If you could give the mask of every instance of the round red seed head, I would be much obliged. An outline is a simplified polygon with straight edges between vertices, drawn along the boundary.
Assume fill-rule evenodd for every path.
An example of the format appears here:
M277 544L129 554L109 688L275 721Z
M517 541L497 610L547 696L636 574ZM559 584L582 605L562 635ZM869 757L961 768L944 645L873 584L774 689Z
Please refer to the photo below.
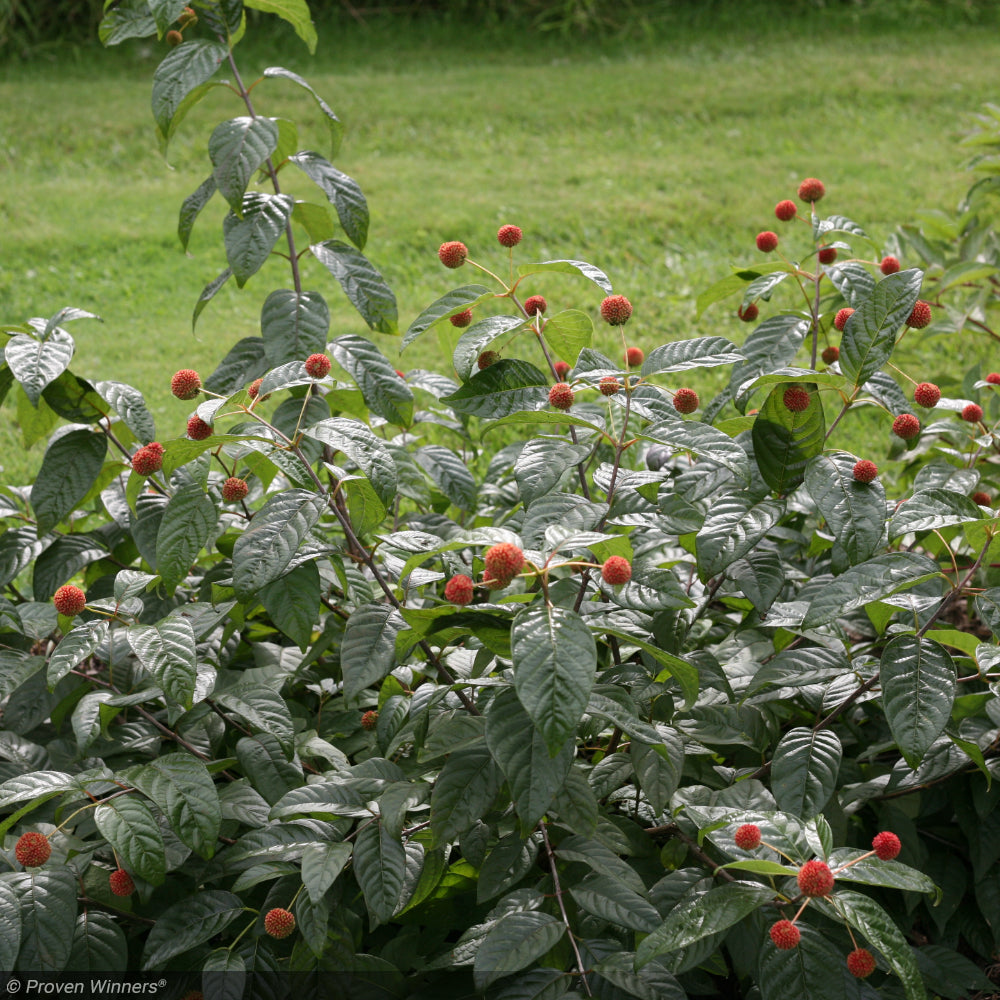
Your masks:
M921 329L927 327L931 321L931 309L930 304L919 299L915 304L909 316L906 321L906 325L914 329Z
M496 545L487 550L484 556L485 571L487 579L502 581L505 587L521 570L524 563L524 558L522 550L512 543L504 542Z
M440 260L443 265L453 269L462 266L467 258L468 254L468 250L465 244L459 241L449 241L444 243L439 247L438 254Z
M797 216L797 207L792 200L787 199L779 201L775 207L774 214L781 221L789 221Z
M821 861L813 860L805 863L800 869L797 878L799 888L803 895L811 897L827 896L834 886L835 879L828 865Z
M610 325L615 326L623 325L630 317L632 313L632 305L624 295L612 295L606 297L602 302L600 308L601 317Z
M832 364L838 360L840 351L838 345L830 345L824 349L821 355L823 362L829 365Z
M515 225L509 224L500 227L497 234L497 239L502 246L510 248L515 246L521 242L523 234L521 228Z
M86 605L86 597L84 592L79 588L69 583L58 588L53 597L53 602L58 613L67 617L74 617L82 612Z
M258 378L251 383L247 388L247 392L251 399L256 399L258 395L260 387L263 381L263 378Z
M462 574L458 574L449 579L444 590L444 596L446 601L459 606L465 606L473 600L473 582L469 576Z
M896 273L900 270L900 262L895 256L887 255L881 261L879 266L882 273L887 276L891 274Z
M698 395L693 389L686 387L682 387L675 392L673 400L673 406L679 413L686 414L692 413L698 408L700 401Z
M749 851L757 848L761 841L761 832L758 826L754 824L744 824L737 829L734 836L736 846L743 850Z
M801 412L807 410L810 404L810 393L801 386L792 385L785 389L782 399L785 407L792 412Z
M862 980L875 971L876 963L872 954L866 949L860 947L848 954L846 961L847 967L852 976Z
M548 398L549 404L558 409L567 410L573 405L575 396L572 389L566 382L558 382L549 389Z
M872 848L880 860L893 860L898 856L901 850L901 842L898 836L890 831L880 831L873 839L872 844Z
M527 298L524 303L524 308L529 317L533 317L538 313L545 313L547 309L547 303L544 297L540 295L532 295Z
M249 490L247 482L243 479L236 477L229 477L224 482L221 489L221 494L224 501L229 502L238 502L244 500L248 494Z
M20 864L28 869L41 866L48 860L51 854L51 846L47 838L42 833L31 831L21 835L15 845L15 857Z
M758 250L767 253L771 252L777 248L779 240L777 234L772 231L761 231L756 237L756 243Z
M191 400L198 395L202 387L202 382L198 373L190 369L183 369L176 372L171 378L171 392L177 398L183 400Z
M477 366L481 371L491 366L500 360L500 355L497 351L489 350L481 353L477 360Z
M280 939L288 937L293 931L295 927L295 918L291 912L282 908L273 908L267 912L264 918L264 927L267 934L273 938Z
M920 423L917 417L911 414L901 414L895 418L892 427L892 433L906 441L915 438L920 432Z
M377 725L379 713L374 710L369 710L362 715L361 724L363 729L367 731L371 731L375 729Z
M919 405L926 408L932 408L936 406L941 397L941 392L938 386L932 383L926 382L922 382L916 386L914 393L914 401Z
M853 466L853 477L855 481L862 483L870 483L877 477L878 471L876 464L869 460L860 460Z
M626 583L631 579L632 571L630 563L622 556L611 556L603 563L601 571L603 580L607 583L613 585L621 585Z
M123 869L118 869L109 875L109 885L112 892L115 896L126 897L132 895L135 889L133 880L128 872Z
M329 372L331 368L331 360L324 354L316 353L309 356L305 363L305 368L306 372L311 378L318 379L324 378Z
M786 919L774 923L769 931L770 937L777 948L783 950L791 950L798 946L801 936L797 927L790 921Z
M152 442L137 450L132 457L132 467L136 474L146 477L162 469L163 446L156 442Z
M561 360L554 363L553 367L556 375L561 380L565 379L571 367L567 362Z
M977 491L972 496L973 502L980 506L991 507L991 498L989 494L981 491Z
M737 314L739 319L745 322L751 322L757 319L759 312L757 305L751 302L745 306L739 306Z
M620 390L621 386L617 379L613 376L607 376L601 378L598 384L600 393L605 396L611 396L617 394Z
M855 310L850 307L844 307L837 312L834 321L834 325L837 330L842 332L844 329L848 320Z
M977 403L970 403L965 406L961 412L961 416L964 421L975 423L981 421L983 416L983 410Z
M821 247L818 251L818 260L823 264L831 264L836 260L838 253L837 248L833 247Z
M471 324L473 316L472 308L469 308L461 312L455 314L450 317L450 321L453 326L457 328L463 328L467 327Z
M996 372L993 372L986 375L985 380L987 383L995 385L1000 385L1000 373Z
M809 203L814 203L822 199L825 194L825 186L818 178L806 178L800 184L798 190L798 196L800 200Z
M207 423L194 413L189 419L187 423L187 436L191 439L196 441L205 439L212 435L213 430L211 425Z
M627 367L637 367L641 366L644 360L644 352L640 347L628 347L625 353L624 357Z

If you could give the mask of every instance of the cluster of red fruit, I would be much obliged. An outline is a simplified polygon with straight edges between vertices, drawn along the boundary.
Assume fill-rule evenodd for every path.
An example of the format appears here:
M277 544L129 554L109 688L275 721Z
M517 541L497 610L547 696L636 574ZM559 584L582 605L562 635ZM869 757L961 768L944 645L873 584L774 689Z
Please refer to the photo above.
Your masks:
M826 863L818 860L807 861L800 868L796 877L798 888L805 901L794 918L778 920L770 929L769 934L776 947L782 950L791 950L799 945L802 936L795 922L810 899L828 896L833 889L837 872L873 855L884 861L894 860L900 853L901 843L897 835L889 831L882 831L873 838L871 851L832 871ZM846 961L849 972L857 978L865 978L875 970L876 962L871 952L854 944L855 948L847 957ZM769 848L762 840L760 828L754 824L744 824L737 829L734 836L735 845L744 851L751 851L762 845Z

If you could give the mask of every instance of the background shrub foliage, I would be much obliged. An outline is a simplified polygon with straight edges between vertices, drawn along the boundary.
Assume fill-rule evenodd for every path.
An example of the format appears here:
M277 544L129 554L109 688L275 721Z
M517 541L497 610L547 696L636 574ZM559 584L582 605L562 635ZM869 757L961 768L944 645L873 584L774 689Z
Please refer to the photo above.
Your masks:
M259 335L238 341L209 377L178 374L178 428L158 432L137 388L74 376L71 323L96 318L76 308L4 329L3 393L15 384L62 416L34 484L1 491L0 787L0 967L6 970L184 970L207 997L285 996L294 971L321 993L331 972L351 973L350 995L536 997L958 997L981 988L1000 925L996 693L1000 592L983 585L997 557L997 380L968 372L962 398L940 398L891 363L895 345L933 319L987 326L996 271L989 223L965 218L978 243L904 232L926 268L899 267L809 182L772 239L767 263L736 269L701 296L701 310L734 295L752 327L741 346L714 335L628 352L628 302L599 267L575 259L531 261L531 235L507 227L492 249L446 243L439 256L463 278L400 332L391 290L364 254L369 216L361 189L334 165L342 125L304 78L276 66L244 78L233 52L247 22L239 0L128 0L105 13L104 42L183 31L153 77L153 116L163 149L197 100L218 87L232 90L233 114L208 137L207 177L179 211L182 244L207 204L222 205L224 268L195 303L194 321L224 283L285 272L284 285L263 297ZM448 371L398 370L366 336L331 332L324 292L333 277L371 330L403 336L450 335ZM837 433L864 407L900 431L889 477L837 447ZM295 122L265 115L269 92L304 87L329 129L329 150L300 150ZM580 307L551 314L543 302L548 274L579 276ZM244 3L283 16L310 46L316 36L303 0ZM684 384L691 371L724 369L727 388L704 402ZM622 329L621 353L607 358L590 347L595 317Z

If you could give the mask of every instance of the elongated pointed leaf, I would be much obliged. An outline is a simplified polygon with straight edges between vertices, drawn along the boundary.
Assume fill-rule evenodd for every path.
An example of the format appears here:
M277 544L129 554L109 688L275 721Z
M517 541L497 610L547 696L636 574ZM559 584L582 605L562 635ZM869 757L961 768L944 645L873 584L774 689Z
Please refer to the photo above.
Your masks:
M309 246L309 250L338 281L352 304L371 329L390 335L398 335L398 317L396 299L381 273L355 248L336 240L329 240Z
M609 295L613 289L610 280L600 269L586 262L574 260L555 260L537 263L521 265L517 270L518 276L523 277L539 273L547 273L551 272L582 275L592 281Z
M14 968L21 942L22 928L22 921L17 893L8 882L0 882L0 968L9 970Z
M369 481L385 508L389 508L396 495L397 487L397 471L392 456L381 439L376 436L364 423L346 418L335 417L319 421L305 430L306 435L344 453L350 460L356 464Z
M354 698L368 686L381 680L396 666L396 636L406 625L402 617L395 608L387 604L367 604L355 610L347 621L341 646L341 665L344 676L344 694L349 699Z
M94 810L94 822L100 832L114 848L121 860L124 867L154 885L163 884L166 872L166 859L163 838L155 817L142 799L135 795L127 795L109 799Z
M350 240L359 250L363 250L367 240L369 217L367 202L358 184L351 178L337 169L327 160L315 152L303 151L288 158L294 163L312 180L318 185L336 209L342 227Z
M785 734L777 745L772 760L772 790L780 810L807 820L821 812L835 789L842 755L841 743L836 734L828 730L814 731L810 728L796 727Z
M330 324L329 308L323 296L319 292L305 291L300 293L287 289L279 289L270 293L264 303L261 313L261 332L268 364L275 367L288 362L305 360L310 354L324 352Z
M739 363L746 360L744 354L732 343L724 338L712 336L691 339L665 344L654 349L645 360L641 370L642 376Z
M767 484L778 493L787 494L803 482L807 462L822 451L826 432L825 418L815 383L806 382L799 385L809 393L809 406L803 411L790 411L784 403L784 394L790 387L780 383L774 386L763 405L753 425L752 436L754 451L761 474Z
M843 951L821 931L807 924L800 923L801 943L797 948L786 950L775 948L769 938L764 940L758 952L758 979L762 1000L788 1000L792 997L808 998L812 1000L862 1000L861 981L854 978L848 971Z
M223 224L227 260L240 288L263 266L283 233L293 210L294 202L290 196L251 192L245 195L242 204L242 216L227 214Z
M503 780L502 774L485 746L473 746L455 750L450 754L435 783L431 799L431 827L438 843L446 844L467 831L485 814L498 793Z
M87 910L79 915L76 922L70 956L64 971L71 972L126 972L128 961L128 944L123 930L111 915L95 910Z
M946 527L985 519L991 516L989 511L980 507L969 497L950 489L927 489L917 492L899 507L889 523L889 539L893 540L909 532L936 530Z
M488 933L477 951L473 968L474 982L478 991L484 990L499 978L527 967L548 952L564 936L566 929L565 924L552 915L536 911L522 911L508 914Z
M143 955L143 969L160 969L171 958L209 940L224 929L244 911L242 900L232 893L220 890L203 889L197 893L178 901L159 914L157 921L146 940Z
M184 200L179 212L177 233L183 249L187 250L195 221L202 210L218 189L214 174L206 178L198 188Z
M106 621L82 623L76 626L61 639L49 661L47 672L47 680L50 690L67 674L91 655L106 638L109 626Z
M127 384L113 381L100 381L93 384L96 392L111 406L141 443L148 443L156 439L155 421L145 402L142 392Z
M228 267L222 272L205 287L200 294L192 314L192 333L195 329L199 315L233 274L232 269Z
M19 903L21 923L21 945L18 967L26 971L57 973L63 970L71 954L77 910L77 877L71 868L65 866L51 867L10 875L6 884L13 889ZM14 964L3 967L8 971L14 968Z
M218 512L212 499L199 483L189 483L176 490L164 510L157 535L156 546L156 567L166 587L173 588L183 581L196 561L199 552L213 534L218 518Z
M238 216L242 215L246 208L244 196L251 178L277 146L278 136L278 125L269 118L244 116L225 121L216 126L209 141L208 150L214 169L213 174L218 190L229 203L233 212Z
M569 892L580 907L588 912L626 928L649 934L663 922L654 906L626 885L611 877L595 874L570 887Z
M478 491L476 483L464 461L451 450L440 445L428 444L418 449L414 456L418 464L426 471L440 491L457 507L470 512L474 510Z
M535 410L547 400L549 380L539 369L527 362L514 359L502 359L474 376L454 393L448 396L442 397L441 401L458 413L485 418L500 418L522 410Z
M303 852L301 869L302 879L310 899L314 902L321 900L350 860L353 848L350 843L331 843L323 846L310 846Z
M643 436L676 450L688 451L700 457L719 464L731 471L747 484L750 479L748 455L742 447L726 434L708 424L692 421L671 419L656 423L644 429Z
M205 388L221 395L229 395L252 382L267 371L266 347L262 337L247 337L240 340L231 348L213 373L205 380Z
M351 376L358 386L369 409L397 426L409 426L412 420L414 400L412 391L397 374L393 366L375 344L360 336L348 334L337 338L329 345L334 358Z
M589 347L592 341L594 330L593 322L589 315L581 310L569 309L557 313L549 318L545 324L543 336L546 342L558 356L571 362L575 361L581 350Z
M551 492L567 470L585 459L590 449L571 445L562 438L551 437L535 437L525 443L515 462L514 475L522 501L529 504Z
M463 332L453 350L452 361L455 370L462 379L466 381L480 371L477 362L482 350L495 339L524 325L524 316L514 316L498 315L488 317L473 324Z
M92 488L102 468L107 450L107 438L88 429L82 429L69 432L55 439L47 449L40 469L31 490L31 502L36 516L39 537L45 535L71 513Z
M772 500L765 500L755 505L741 496L731 495L719 499L713 504L711 513L696 536L697 557L700 577L705 580L727 568L731 564L751 551L775 525L784 512L784 503Z
M374 923L385 923L391 918L399 903L405 874L406 854L400 841L389 836L381 822L365 828L358 836L355 845L353 859L353 868Z
M285 753L292 748L294 731L288 704L277 692L262 684L246 681L217 692L214 696L218 703L241 716L251 728L260 730L274 738Z
M68 332L57 327L45 340L24 334L16 334L4 345L4 359L14 376L33 406L37 407L43 390L68 367L74 352L74 340Z
M213 76L222 62L227 58L228 48L223 44L198 39L185 42L170 52L159 65L153 77L152 104L153 116L161 136L161 142L169 135L172 121L186 96Z
M193 629L188 620L182 617L174 617L165 620L154 626L133 626L127 631L129 643L143 665L153 676L157 683L170 698L186 708L191 708L197 677L196 641Z
M331 140L331 156L336 156L340 146L344 129L343 124L327 103L322 99L305 79L297 74L282 67L269 67L264 70L264 78L281 78L290 80L309 93L323 115L329 131Z

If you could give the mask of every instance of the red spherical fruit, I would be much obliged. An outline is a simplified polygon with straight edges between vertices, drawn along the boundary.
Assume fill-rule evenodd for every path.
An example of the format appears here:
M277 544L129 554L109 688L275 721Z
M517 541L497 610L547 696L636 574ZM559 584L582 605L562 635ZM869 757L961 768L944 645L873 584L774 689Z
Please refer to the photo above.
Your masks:
M522 550L512 543L504 542L491 547L485 552L484 561L486 578L491 580L502 581L505 587L521 570L524 563L524 558Z
M376 728L379 714L378 711L373 710L369 710L362 715L361 724L362 728L370 732Z
M866 949L860 947L848 954L846 961L847 967L852 976L862 980L875 971L876 963L872 954Z
M31 831L21 835L15 845L15 857L20 864L28 869L41 866L48 860L51 854L51 846L46 836L38 832Z
M760 845L761 839L761 832L758 826L754 824L744 824L737 829L734 836L736 846L743 850L749 851L756 849Z
M263 380L263 378L256 378L247 388L247 392L251 399L256 399Z
M965 406L961 412L961 416L964 421L975 423L981 421L983 416L983 410L977 403L970 403Z
M774 212L775 216L781 221L789 221L797 216L797 207L792 200L787 199L779 201L775 207Z
M468 250L465 244L459 241L451 241L443 243L439 248L438 255L440 260L443 265L453 269L462 266L467 258L468 254Z
M609 325L616 326L623 325L630 317L632 313L632 305L624 295L610 295L603 300L600 307L601 316Z
M900 262L895 256L887 255L881 261L879 266L882 273L887 276L896 273L900 270Z
M930 304L919 299L915 304L909 316L906 321L906 325L914 329L922 329L929 325L931 321L931 308Z
M991 507L991 498L989 494L981 491L977 491L972 496L973 502L980 506Z
M176 372L171 378L171 392L177 398L183 400L190 400L194 398L200 393L202 386L202 380L196 371L189 369L183 369Z
M247 482L241 478L235 477L229 477L224 482L221 489L221 494L224 501L229 502L238 502L244 500L248 494L249 490Z
M510 248L515 246L521 242L523 234L521 228L515 225L509 224L500 227L497 233L497 239L502 246Z
M756 237L756 244L758 249L763 252L767 253L771 252L777 248L779 240L777 234L772 231L761 231Z
M911 414L901 414L895 418L892 427L892 432L896 435L904 440L909 440L915 438L920 432L920 423L917 417Z
M877 477L878 471L876 464L869 460L860 460L853 466L853 477L855 481L862 483L870 483Z
M489 350L481 353L477 360L477 365L480 370L484 370L499 361L501 357L497 351Z
M561 360L554 363L553 367L556 375L561 380L565 379L571 367L567 362Z
M455 605L464 606L470 603L473 598L473 582L469 576L462 574L451 577L446 584L444 591L445 600Z
M848 307L844 307L837 312L834 321L834 325L837 330L842 332L843 331L850 316L855 312L854 308Z
M829 365L835 363L839 358L839 347L835 345L830 345L823 350L821 356L823 362Z
M898 836L890 831L880 831L873 839L872 844L872 848L880 860L893 860L898 856L901 850L901 842Z
M86 603L85 593L79 588L69 583L58 588L53 597L53 602L58 613L67 617L74 617L84 610Z
M132 469L140 476L149 476L162 468L163 446L157 442L152 442L137 450L132 457Z
M782 399L785 407L792 412L801 412L807 410L810 404L810 393L801 386L792 385L785 389Z
M548 398L549 404L558 409L567 410L573 405L575 396L572 389L566 382L558 382L549 389Z
M318 379L324 378L329 372L331 368L331 362L328 356L324 354L317 353L309 356L305 363L305 368L306 372L311 378Z
M993 372L986 375L985 380L987 383L995 385L1000 385L1000 373Z
M600 393L605 396L611 396L617 394L620 390L621 386L617 379L613 376L607 376L600 379L598 386Z
M187 436L191 439L196 441L205 439L212 435L213 431L212 426L204 421L196 413L189 418L187 425Z
M922 382L916 386L914 393L914 401L919 405L926 408L932 408L936 406L941 397L941 391L937 385L927 382Z
M692 413L698 408L700 401L697 393L692 388L684 387L677 390L674 395L673 402L673 406L679 413L686 414Z
M295 918L291 912L282 908L273 908L267 912L264 918L264 927L267 934L273 938L280 939L288 937L293 931L295 927Z
M798 196L800 200L809 203L813 203L822 199L825 194L825 186L818 178L806 178L800 184L798 190Z
M817 254L819 262L823 264L830 264L834 262L839 254L836 247L820 247Z
M118 869L110 874L109 879L110 890L117 896L124 897L132 895L135 889L133 880L129 873L123 869Z
M524 303L524 309L528 316L533 317L538 313L545 313L547 309L547 303L544 297L540 295L532 295L527 298Z
M797 927L790 921L786 919L774 923L769 931L770 937L777 948L783 950L791 950L798 946L801 936Z
M644 352L640 347L628 347L625 353L624 358L627 367L636 367L641 366L644 360Z
M745 322L751 322L757 319L759 312L757 305L751 302L745 306L740 306L737 312L738 318Z
M450 317L450 321L453 326L457 328L463 328L467 327L471 324L473 316L472 308L469 308L461 312L455 314Z
M834 886L835 879L828 865L821 861L813 860L807 862L801 867L797 876L797 883L802 894L811 897L827 896Z
M166 33L165 39L168 45L173 48L179 46L183 41L183 37L180 31L176 30L171 30Z
M607 583L613 585L621 585L626 583L631 579L632 571L630 563L622 556L611 556L603 563L601 571L603 580Z

